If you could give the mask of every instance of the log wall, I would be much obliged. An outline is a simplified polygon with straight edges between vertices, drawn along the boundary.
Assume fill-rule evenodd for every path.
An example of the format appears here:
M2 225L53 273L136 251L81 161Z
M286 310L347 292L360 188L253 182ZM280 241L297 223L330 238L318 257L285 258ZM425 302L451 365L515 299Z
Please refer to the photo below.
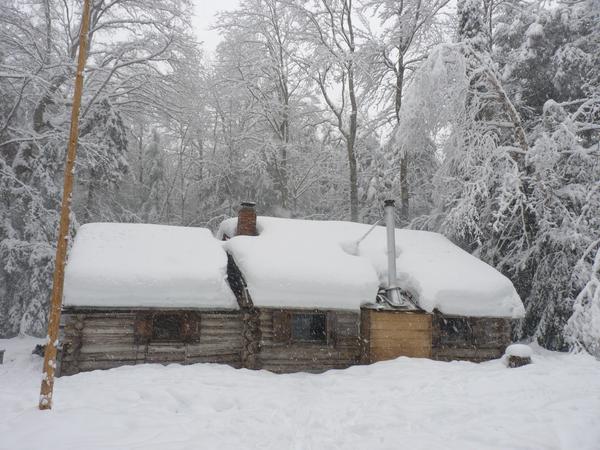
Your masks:
M437 312L433 315L432 358L438 360L446 361L455 360L465 360L477 362L500 358L511 341L511 328L510 319L500 318L459 317L443 315Z
M300 343L291 341L289 333L290 315L301 310L259 308L260 342L255 366L278 373L303 372L320 372L334 368L339 369L362 363L370 363L399 356L428 357L438 360L466 360L478 362L501 357L510 341L510 323L509 319L451 317L437 313L433 314L382 312L370 310L359 312L335 310L313 311L327 315L327 341L319 343ZM221 363L241 368L242 336L242 320L238 311L210 311L178 312L198 326L186 341L160 342L140 338L143 328L144 318L153 313L146 310L96 310L72 309L63 312L61 327L62 348L58 374L69 375L84 371L147 363Z
M258 357L260 367L267 370L278 373L302 372L322 372L329 369L337 369L346 368L360 363L361 355L361 350L359 330L360 326L360 316L359 312L335 310L321 311L327 315L327 343L293 343L286 334L285 328L289 326L289 322L286 318L295 312L305 312L301 310L260 308L261 343Z
M186 341L160 342L146 341L139 339L139 330L136 331L136 323L150 312L142 310L117 311L85 310L67 310L62 314L61 335L62 348L60 363L60 375L69 375L84 371L147 363L174 363L189 364L201 362L228 364L240 368L241 334L241 323L238 312L228 311L194 312L194 320L199 322L199 332L197 338Z

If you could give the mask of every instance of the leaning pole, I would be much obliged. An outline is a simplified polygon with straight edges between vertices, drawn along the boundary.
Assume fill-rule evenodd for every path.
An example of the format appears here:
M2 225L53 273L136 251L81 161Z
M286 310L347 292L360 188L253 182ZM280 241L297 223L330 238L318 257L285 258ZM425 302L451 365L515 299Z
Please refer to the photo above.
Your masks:
M74 166L78 142L79 116L83 86L83 73L86 61L90 15L90 0L84 0L79 40L79 48L73 100L72 106L70 130L64 175L64 183L60 216L60 220L56 252L48 327L48 334L45 352L39 404L39 410L52 409L52 401L59 329L62 303L64 280L64 271L68 242L71 202L74 173Z

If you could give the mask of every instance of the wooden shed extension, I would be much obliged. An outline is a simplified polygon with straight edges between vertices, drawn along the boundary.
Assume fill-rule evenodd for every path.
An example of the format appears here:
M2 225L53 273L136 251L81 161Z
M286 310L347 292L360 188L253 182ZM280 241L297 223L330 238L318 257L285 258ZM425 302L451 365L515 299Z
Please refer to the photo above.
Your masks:
M362 361L366 364L391 359L401 356L430 358L443 361L460 360L479 362L498 358L502 356L506 347L511 341L511 328L510 319L502 318L453 316L441 314L438 310L431 314L420 311L410 311L394 310L389 308L381 309L366 306L361 310L361 335L364 343Z
M363 362L369 364L379 361L393 359L401 356L430 358L432 354L432 315L419 311L409 311L363 307L361 311L361 335L363 339L363 353L362 358Z

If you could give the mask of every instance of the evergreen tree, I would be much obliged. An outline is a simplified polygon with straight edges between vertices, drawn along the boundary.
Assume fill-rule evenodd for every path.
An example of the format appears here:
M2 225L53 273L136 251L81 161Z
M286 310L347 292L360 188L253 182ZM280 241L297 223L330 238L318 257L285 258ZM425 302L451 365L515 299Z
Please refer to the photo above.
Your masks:
M143 198L140 210L141 210L143 221L147 223L155 223L159 221L164 208L166 208L166 185L165 181L166 175L163 149L160 142L160 136L158 130L154 129L152 132L152 139L146 151L147 172L145 174L143 188L145 192Z

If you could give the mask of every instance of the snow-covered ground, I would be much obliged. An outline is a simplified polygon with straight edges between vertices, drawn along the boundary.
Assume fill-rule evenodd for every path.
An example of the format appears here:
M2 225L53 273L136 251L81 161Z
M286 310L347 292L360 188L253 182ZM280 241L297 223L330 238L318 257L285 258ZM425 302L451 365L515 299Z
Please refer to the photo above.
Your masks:
M406 358L317 375L303 374L277 375L262 371L235 370L226 366L201 364L190 366L146 365L91 372L58 379L55 386L55 403L53 411L36 410L42 359L29 353L37 340L28 337L0 341L0 348L6 349L4 365L0 365L0 448L13 450L86 449L341 449L561 449L596 450L600 448L600 363L591 357L553 353L535 348L532 365L508 370L500 360L481 364L460 362L446 363Z

